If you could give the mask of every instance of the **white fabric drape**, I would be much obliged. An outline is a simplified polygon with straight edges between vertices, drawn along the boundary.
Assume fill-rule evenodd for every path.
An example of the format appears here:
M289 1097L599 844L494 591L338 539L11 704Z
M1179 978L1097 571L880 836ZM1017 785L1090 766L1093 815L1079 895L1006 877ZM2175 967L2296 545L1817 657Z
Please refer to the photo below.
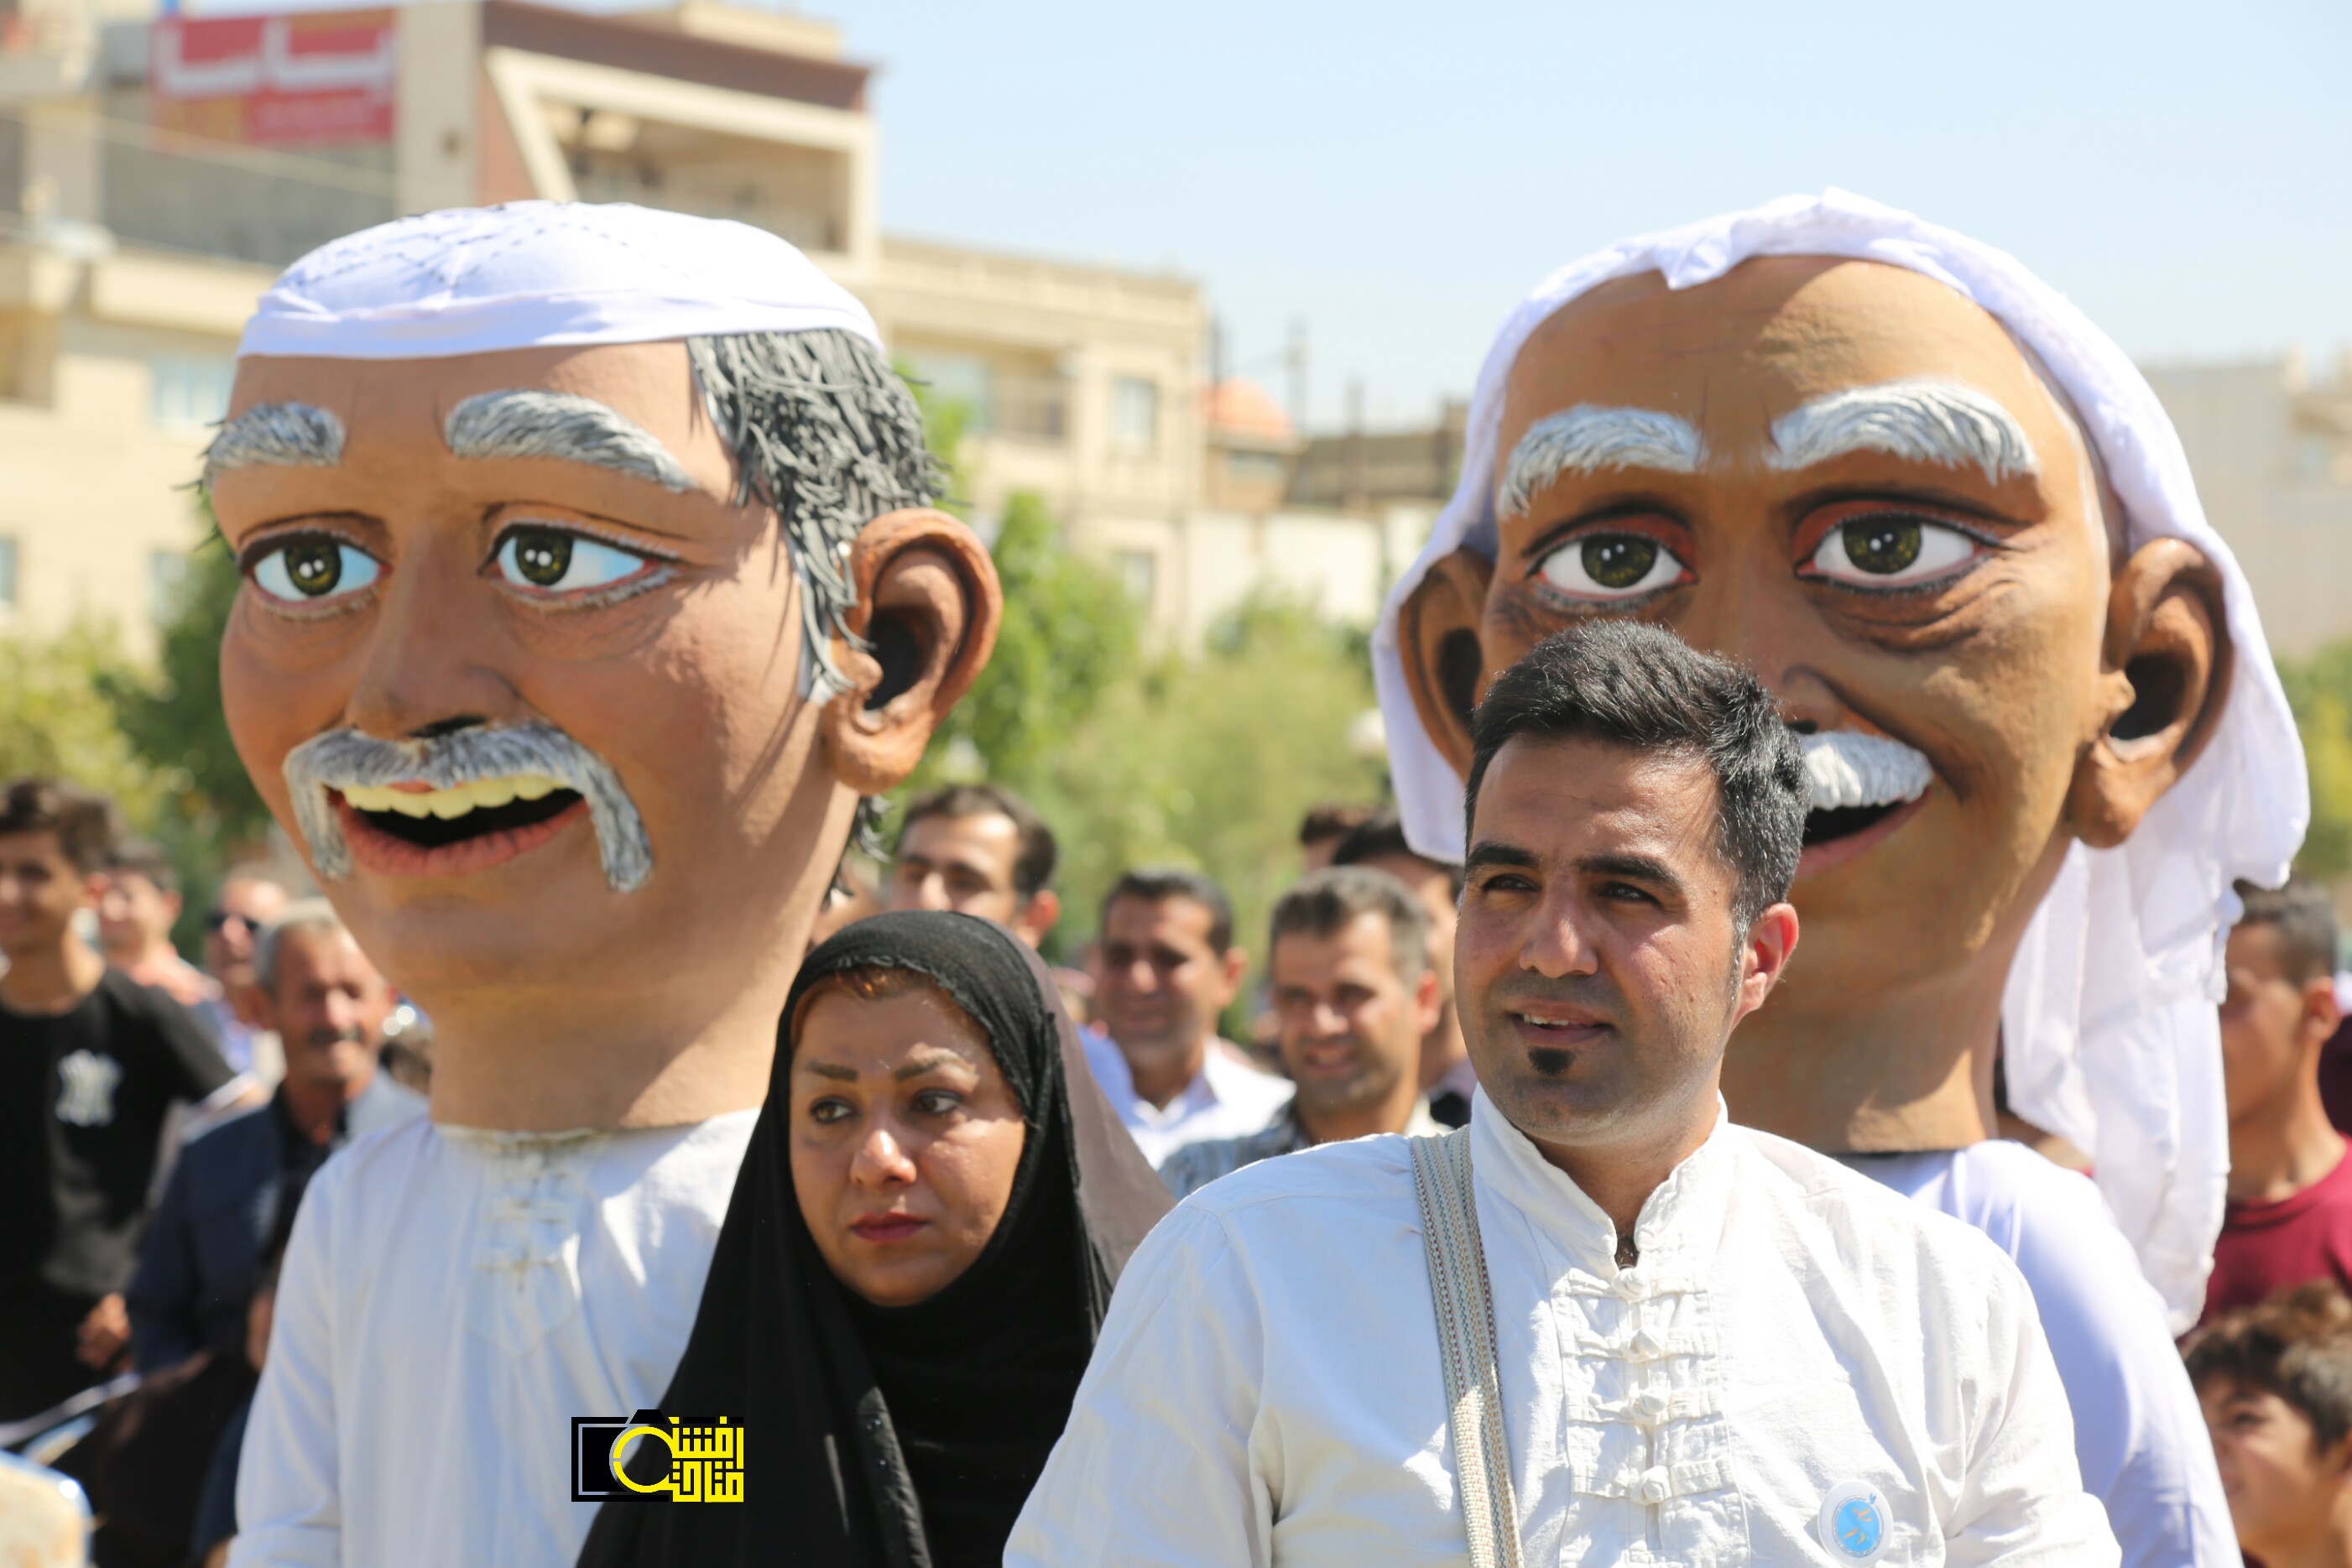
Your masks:
M2100 852L2076 845L2027 932L2003 998L2004 1050L2011 1101L2020 1113L2092 1153L2101 1186L2180 1329L2195 1320L2223 1206L2227 1153L2217 1022L2221 946L2239 913L2232 881L2278 883L2309 822L2303 755L2243 571L2205 517L2178 435L2149 385L2119 348L2074 306L2005 253L1906 214L1834 189L1627 240L1553 272L1511 313L1488 353L1475 390L1460 485L1421 555L1393 587L1374 637L1375 674L1407 835L1423 852L1457 860L1463 852L1462 782L1423 730L1403 679L1397 612L1433 563L1464 545L1495 554L1494 484L1506 379L1529 333L1563 305L1606 280L1655 270L1675 289L1705 284L1754 256L1830 255L1897 265L1938 280L1982 307L2039 356L2076 410L2121 501L2131 549L2167 536L2193 543L2221 572L2235 665L2223 719L2209 747L2122 847Z

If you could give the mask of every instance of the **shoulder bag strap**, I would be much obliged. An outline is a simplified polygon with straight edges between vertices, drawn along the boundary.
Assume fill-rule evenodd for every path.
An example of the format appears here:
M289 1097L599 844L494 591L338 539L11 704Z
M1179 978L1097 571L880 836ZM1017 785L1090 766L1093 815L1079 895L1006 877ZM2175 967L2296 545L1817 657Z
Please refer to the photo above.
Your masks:
M1522 1556L1495 1350L1491 1296L1473 1196L1469 1128L1409 1140L1435 1314L1440 1337L1457 1473L1457 1492L1466 1529L1473 1568L1521 1568Z

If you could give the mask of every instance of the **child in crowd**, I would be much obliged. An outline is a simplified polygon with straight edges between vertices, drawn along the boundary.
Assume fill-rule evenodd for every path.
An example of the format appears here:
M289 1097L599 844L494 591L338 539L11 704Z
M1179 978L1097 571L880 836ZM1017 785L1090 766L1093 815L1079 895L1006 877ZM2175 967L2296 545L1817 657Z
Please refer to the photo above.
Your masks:
M2188 1368L2206 1414L2240 1545L2267 1568L2344 1568L2352 1563L2352 1302L2332 1281L2295 1287L2255 1306L2232 1311L2197 1333L2186 1348Z

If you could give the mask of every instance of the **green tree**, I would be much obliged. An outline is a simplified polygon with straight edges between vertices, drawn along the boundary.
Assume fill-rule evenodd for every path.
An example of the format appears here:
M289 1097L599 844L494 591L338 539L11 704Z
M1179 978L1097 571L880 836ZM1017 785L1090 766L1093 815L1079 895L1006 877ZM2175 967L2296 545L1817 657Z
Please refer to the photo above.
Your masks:
M142 758L174 779L173 807L189 838L211 845L215 861L258 841L267 831L270 818L230 739L222 704L219 668L221 643L241 580L236 561L215 538L194 550L162 630L157 667L152 677L116 676L104 683L121 727Z
M135 679L109 631L85 624L47 642L22 636L0 636L0 779L37 775L58 778L115 798L128 821L141 831L152 831L179 778L155 768L122 732L106 692Z
M2326 646L2307 660L2279 660L2279 672L2295 717L2305 749L2312 796L2312 822L2295 865L2299 872L2321 881L2338 881L2352 873L2352 639Z

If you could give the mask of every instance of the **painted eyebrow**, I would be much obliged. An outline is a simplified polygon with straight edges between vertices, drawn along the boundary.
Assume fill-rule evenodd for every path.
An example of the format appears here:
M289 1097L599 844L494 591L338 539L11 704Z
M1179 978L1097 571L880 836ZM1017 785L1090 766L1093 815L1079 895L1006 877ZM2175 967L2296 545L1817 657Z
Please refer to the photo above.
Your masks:
M1859 451L1875 451L1911 461L1980 470L1990 484L2038 474L2038 458L2016 417L1988 395L1958 382L1923 377L1843 391L1819 398L1780 417L1771 426L1768 465L1782 471L1809 467Z
M461 459L551 458L592 465L661 486L677 494L696 486L680 464L655 436L609 405L578 395L529 389L484 392L463 400L452 409L445 423L445 439L451 453Z
M1515 446L1505 466L1496 505L1499 515L1523 515L1533 497L1568 471L1588 473L1609 467L1645 468L1677 474L1695 473L1706 453L1703 437L1695 426L1672 413L1639 408L1579 404L1543 418L1532 425Z
M310 404L290 402L257 403L224 423L205 452L200 487L209 491L218 475L236 469L262 465L326 467L341 463L346 434L337 414Z
M859 1075L855 1069L835 1063L814 1061L803 1061L794 1063L794 1071L811 1075L843 1082L855 1082Z

